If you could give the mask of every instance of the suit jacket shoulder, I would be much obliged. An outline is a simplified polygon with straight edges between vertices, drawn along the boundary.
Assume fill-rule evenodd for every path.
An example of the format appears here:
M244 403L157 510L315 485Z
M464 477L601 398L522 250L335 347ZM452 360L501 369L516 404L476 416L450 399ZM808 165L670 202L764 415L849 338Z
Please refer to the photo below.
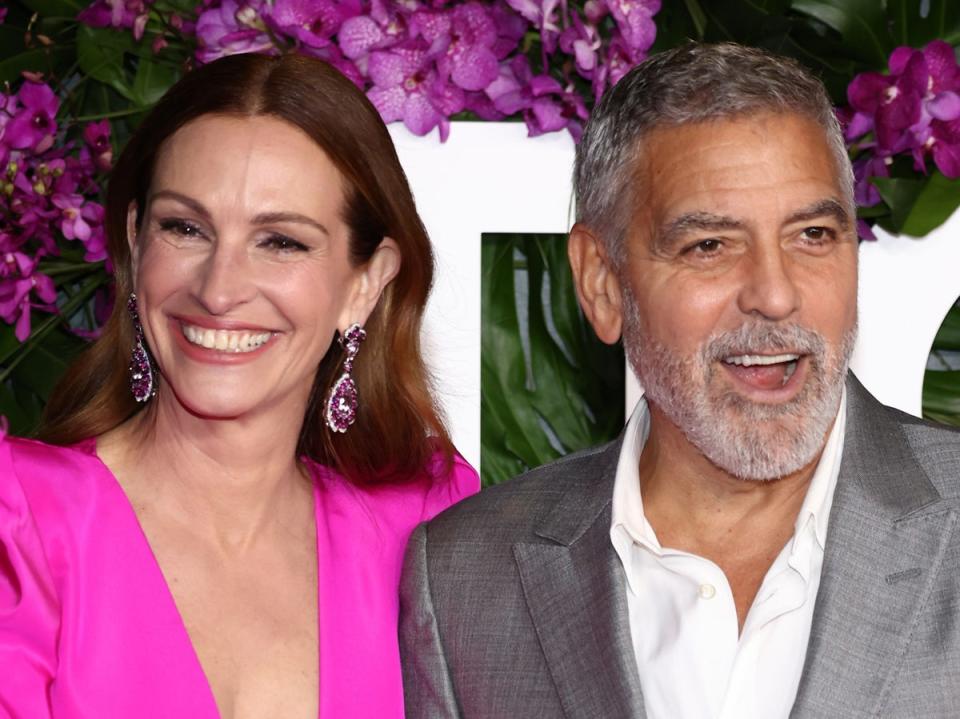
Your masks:
M612 442L575 453L533 469L504 483L486 489L443 512L428 525L429 544L470 544L479 540L509 546L518 541L526 541L545 533L546 538L568 543L577 537L611 501L613 479L622 441L622 437Z

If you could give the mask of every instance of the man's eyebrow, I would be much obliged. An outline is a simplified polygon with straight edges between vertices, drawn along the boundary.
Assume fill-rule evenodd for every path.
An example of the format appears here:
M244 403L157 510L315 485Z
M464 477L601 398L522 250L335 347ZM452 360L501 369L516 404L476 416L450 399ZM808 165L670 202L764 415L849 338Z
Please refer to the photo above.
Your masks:
M682 238L692 231L705 231L716 232L742 229L746 226L744 222L733 217L701 211L695 211L682 214L672 220L663 227L657 236L654 249L658 251L668 250L680 242Z
M843 230L849 229L850 223L850 218L848 213L842 204L837 199L829 198L814 203L791 214L787 219L785 225L794 224L808 221L827 216L833 217Z
M295 223L308 225L327 235L331 234L325 226L309 217L298 213L280 211L261 213L253 217L253 225L264 225L284 223ZM186 195L170 190L161 190L151 194L149 201L151 202L159 198L171 199L184 205L206 220L210 221L210 213L202 203Z

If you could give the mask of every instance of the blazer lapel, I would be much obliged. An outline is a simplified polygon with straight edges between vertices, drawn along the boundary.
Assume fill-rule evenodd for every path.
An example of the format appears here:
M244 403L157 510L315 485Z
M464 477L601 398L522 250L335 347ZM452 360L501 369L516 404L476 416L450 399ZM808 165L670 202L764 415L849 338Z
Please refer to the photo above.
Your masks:
M911 631L927 599L956 522L955 512L942 500L917 461L898 422L852 378L848 384L848 420L840 472L830 520L823 568L805 664L792 717L879 715L907 648Z
M609 538L612 488L621 442L616 442L598 454L597 473L575 484L536 531L547 543L518 543L513 547L526 601L547 663L567 719L645 717L637 669L631 641L623 570Z

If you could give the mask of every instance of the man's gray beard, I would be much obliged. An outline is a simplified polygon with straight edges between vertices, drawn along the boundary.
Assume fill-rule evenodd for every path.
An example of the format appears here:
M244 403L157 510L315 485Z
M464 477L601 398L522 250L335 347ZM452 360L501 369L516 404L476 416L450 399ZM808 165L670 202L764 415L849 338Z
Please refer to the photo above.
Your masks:
M856 339L856 326L845 335L839 347L829 347L820 334L794 324L784 325L761 321L748 322L735 330L715 334L705 342L697 356L679 356L665 346L647 338L634 298L627 289L624 293L624 345L630 365L644 389L647 400L658 408L706 458L721 469L738 478L752 480L771 480L791 474L810 464L823 449L827 433L836 417L850 356ZM721 358L777 350L800 352L809 355L809 367L804 386L795 398L785 404L762 404L750 401L732 390L720 391L712 386Z

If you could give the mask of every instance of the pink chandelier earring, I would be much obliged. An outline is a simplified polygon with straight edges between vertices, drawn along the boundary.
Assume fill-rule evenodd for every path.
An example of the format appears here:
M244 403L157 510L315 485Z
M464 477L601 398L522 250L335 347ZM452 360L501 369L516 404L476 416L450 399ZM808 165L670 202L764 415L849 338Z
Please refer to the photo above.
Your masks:
M355 422L359 403L356 384L351 374L355 357L359 351L360 345L366 337L366 332L360 325L355 323L348 328L340 337L339 341L346 354L342 373L331 389L327 399L325 415L325 419L328 426L333 432L344 433Z
M132 320L135 336L134 345L129 366L131 391L137 402L146 402L156 394L155 370L145 344L143 329L139 316L136 294L131 292L128 299L127 308Z

